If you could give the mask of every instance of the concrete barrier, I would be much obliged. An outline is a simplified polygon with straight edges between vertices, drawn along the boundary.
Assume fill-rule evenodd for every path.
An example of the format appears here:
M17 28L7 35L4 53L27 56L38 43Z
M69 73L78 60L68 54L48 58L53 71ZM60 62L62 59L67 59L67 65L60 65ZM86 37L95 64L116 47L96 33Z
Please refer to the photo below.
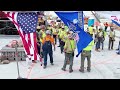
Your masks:
M15 54L16 56L15 49L16 48L4 47L3 47L0 52L1 54L1 60L15 60ZM26 55L24 51L24 48L22 47L18 47L18 52L17 57L18 55L18 60L25 60L26 59Z

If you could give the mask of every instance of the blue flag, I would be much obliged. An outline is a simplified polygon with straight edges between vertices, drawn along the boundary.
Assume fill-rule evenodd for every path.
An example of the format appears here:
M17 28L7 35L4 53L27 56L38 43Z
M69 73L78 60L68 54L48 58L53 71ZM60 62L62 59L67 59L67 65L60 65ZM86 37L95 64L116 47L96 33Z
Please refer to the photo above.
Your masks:
M81 11L79 12L55 12L58 16L64 23L64 24L68 26L70 30L72 30L75 34L76 32L79 37L78 41L77 42L77 46L78 54L75 56L78 57L79 55L85 47L87 47L89 43L93 40L91 36L87 33L84 31L84 23L83 12Z

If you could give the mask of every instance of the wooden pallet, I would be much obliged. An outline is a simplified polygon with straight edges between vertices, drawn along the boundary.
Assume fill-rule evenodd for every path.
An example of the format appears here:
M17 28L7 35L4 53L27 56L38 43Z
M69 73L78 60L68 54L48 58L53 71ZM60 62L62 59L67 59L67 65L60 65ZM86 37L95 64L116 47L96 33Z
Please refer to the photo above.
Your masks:
M1 50L1 60L15 60L15 48L5 47L4 46ZM24 48L22 47L18 47L18 60L25 60L26 59L26 55L24 51Z

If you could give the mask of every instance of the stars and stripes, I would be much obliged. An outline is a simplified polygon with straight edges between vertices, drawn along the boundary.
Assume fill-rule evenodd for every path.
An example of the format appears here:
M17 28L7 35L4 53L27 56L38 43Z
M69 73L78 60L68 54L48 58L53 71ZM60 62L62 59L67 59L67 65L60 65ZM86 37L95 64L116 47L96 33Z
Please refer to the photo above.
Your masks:
M31 57L31 60L39 60L40 58L40 57L37 52L38 52L37 49L36 33L36 29L37 25L38 17L37 13L33 12L22 13L20 12L4 12L7 17L13 22L17 29L20 36L22 40L26 55L29 57Z

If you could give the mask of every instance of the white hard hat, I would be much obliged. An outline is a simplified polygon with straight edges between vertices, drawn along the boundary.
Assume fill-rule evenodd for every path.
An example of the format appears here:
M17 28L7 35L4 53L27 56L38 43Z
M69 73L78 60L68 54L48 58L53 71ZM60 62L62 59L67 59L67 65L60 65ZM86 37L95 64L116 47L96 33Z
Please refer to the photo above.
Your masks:
M68 31L72 34L74 32L72 31Z
M47 29L46 34L51 34L51 32L52 31L48 30Z
M42 27L38 26L37 25L37 29L40 29Z
M61 27L64 28L64 26Z
M103 29L101 26L99 29Z

